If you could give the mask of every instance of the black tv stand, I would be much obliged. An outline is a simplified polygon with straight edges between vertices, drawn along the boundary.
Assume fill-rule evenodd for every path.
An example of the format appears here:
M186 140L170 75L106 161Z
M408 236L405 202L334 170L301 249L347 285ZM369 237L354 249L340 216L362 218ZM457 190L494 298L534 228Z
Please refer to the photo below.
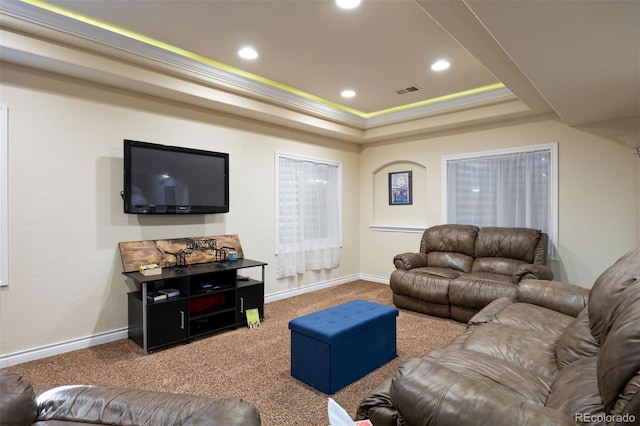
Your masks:
M240 326L246 325L246 309L257 308L261 318L264 319L264 280L266 263L247 259L239 259L235 261L223 261L202 263L178 268L164 268L161 275L145 276L138 272L124 272L123 274L134 281L138 290L128 293L128 336L141 346L145 353L174 344L188 342L193 339ZM255 267L262 267L262 280L238 278L237 270ZM167 297L163 296L161 290L176 289L178 294Z

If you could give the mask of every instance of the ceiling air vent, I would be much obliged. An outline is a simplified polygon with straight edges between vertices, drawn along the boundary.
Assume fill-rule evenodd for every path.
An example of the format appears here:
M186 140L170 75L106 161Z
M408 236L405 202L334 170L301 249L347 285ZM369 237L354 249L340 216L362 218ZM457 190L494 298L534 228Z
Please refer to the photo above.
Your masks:
M414 92L421 90L422 89L418 86L414 85L415 86L410 86L405 88L399 89L395 91L398 95L401 95Z

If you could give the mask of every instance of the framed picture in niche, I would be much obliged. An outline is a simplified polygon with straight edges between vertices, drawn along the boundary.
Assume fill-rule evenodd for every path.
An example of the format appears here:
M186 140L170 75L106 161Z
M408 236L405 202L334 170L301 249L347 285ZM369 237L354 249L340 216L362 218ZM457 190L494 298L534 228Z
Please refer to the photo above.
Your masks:
M401 172L395 172L389 173L389 205L412 205L412 171L403 171Z

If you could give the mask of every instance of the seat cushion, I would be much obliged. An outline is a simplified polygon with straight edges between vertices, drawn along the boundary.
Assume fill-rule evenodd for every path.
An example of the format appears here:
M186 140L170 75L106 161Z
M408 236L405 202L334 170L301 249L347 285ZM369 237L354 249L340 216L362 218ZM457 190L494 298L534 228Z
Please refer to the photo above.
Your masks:
M521 260L495 256L497 257L480 257L475 259L470 272L483 272L503 275L509 278L512 282L516 282L515 274L518 272L520 266L528 264Z
M403 422L397 424L416 425L470 425L481 424L501 426L524 425L575 425L571 418L565 414L528 401L520 394L502 386L496 386L492 380L478 380L453 370L431 359L425 357L409 360L401 365L393 378L389 389L390 401L402 417Z
M557 341L569 325L576 319L572 316L538 306L533 304L519 302L504 306L504 309L497 312L491 322L497 324L525 330L536 330L546 334L549 340Z
M440 277L449 280L462 276L463 272L460 271L453 268L428 266L426 267L421 267L412 269L411 272L417 275L429 276Z
M428 353L423 357L431 359L448 368L484 384L490 388L495 387L517 395L527 402L544 406L551 390L551 380L522 367L485 354L463 349L455 349L447 347L442 349L437 349Z
M510 277L498 274L478 272L474 273L465 274L452 280L449 289L449 302L453 305L469 308L478 309L482 308L494 300L503 297L511 297L515 295L516 288Z
M476 351L519 366L548 379L553 380L558 371L555 354L555 339L550 339L548 334L539 330L517 328L493 323L488 323L478 326L474 326L474 330L464 342L463 348L469 350Z

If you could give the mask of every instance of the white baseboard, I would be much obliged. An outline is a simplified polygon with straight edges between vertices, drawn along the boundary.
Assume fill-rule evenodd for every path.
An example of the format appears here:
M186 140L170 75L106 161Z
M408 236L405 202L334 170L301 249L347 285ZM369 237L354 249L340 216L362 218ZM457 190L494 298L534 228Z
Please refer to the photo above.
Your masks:
M128 338L128 330L125 328L112 331L49 345L33 349L17 352L0 357L0 368L4 368L15 365L64 353L112 342L118 340Z
M363 280L385 284L389 284L389 278L378 277L374 276L359 274L341 278L339 279L331 280L309 285L294 289L292 289L270 294L265 296L265 303L269 303L275 301L280 300L299 295L343 284L357 280Z
M390 280L389 276L384 277L372 276L373 275L360 274L358 279L373 282L390 285Z
M9 354L0 357L0 368L4 368L26 362L44 358L90 347L112 342L118 340L128 338L128 329L124 328L85 337ZM365 280L385 284L389 284L389 278L359 274L309 285L303 287L270 294L265 296L265 303L271 302L343 284L357 280Z
M287 290L270 294L265 296L265 303L269 303L275 301L323 289L350 282L360 279L358 275L353 275L338 279L321 282L309 285L294 289Z

